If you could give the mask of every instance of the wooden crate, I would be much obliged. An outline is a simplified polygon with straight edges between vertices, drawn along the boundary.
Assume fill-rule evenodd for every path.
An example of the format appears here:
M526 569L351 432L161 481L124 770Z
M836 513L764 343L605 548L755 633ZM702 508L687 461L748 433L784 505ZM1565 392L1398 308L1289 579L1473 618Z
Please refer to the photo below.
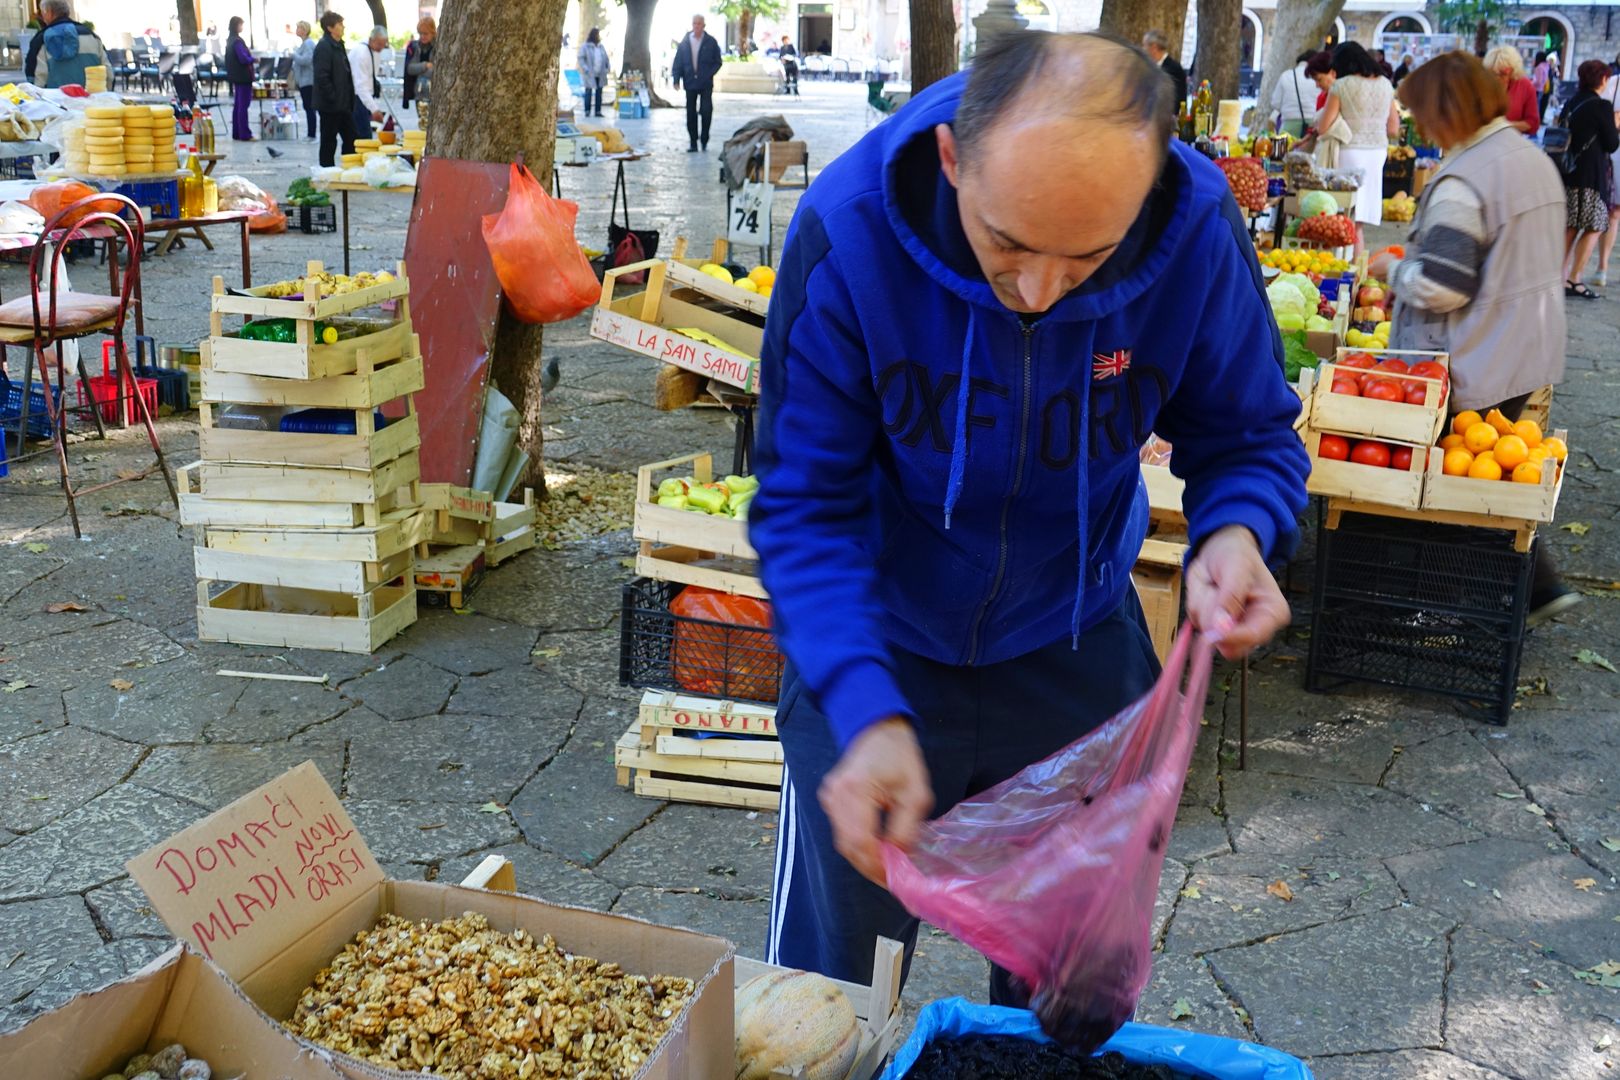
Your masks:
M1316 431L1342 435L1355 439L1369 439L1424 446L1433 445L1438 439L1447 421L1446 398L1440 380L1406 376L1394 377L1401 381L1419 381L1425 384L1425 401L1421 405L1372 399L1331 392L1334 373L1354 371L1331 364L1321 364L1315 376L1309 407L1309 426ZM1445 353L1379 352L1372 354L1381 358L1436 360L1449 369L1449 358ZM1341 360L1347 355L1366 351L1340 348L1336 357Z
M180 499L179 508L181 524L187 526L229 526L313 528L318 527L341 528L379 524L382 514L398 509L409 509L416 505L413 484L407 484L379 496L375 502L341 502L322 500L224 498L202 494L198 475L204 466L199 462L179 468L175 474Z
M591 321L592 336L663 362L697 372L714 380L752 393L758 390L758 357L763 341L763 317L716 294L722 283L710 278L710 285L684 285L669 278L669 262L650 260L606 271L602 294ZM619 277L645 271L648 285L641 293L615 297ZM730 345L730 349L702 342L678 331L689 328L699 329Z
M201 419L200 454L206 461L244 464L299 465L372 471L420 446L420 431L413 405L406 397L407 414L377 430L371 409L355 409L356 434L325 434L220 428L214 426L211 404L204 402L199 409Z
M407 300L409 289L405 268L401 261L395 271L395 280L353 292L328 296L321 295L318 288L307 289L302 299L271 298L266 295L269 285L246 290L225 291L222 278L217 278L212 307L214 313L240 315L252 318L283 318L308 321L325 320L359 311L391 301ZM318 260L307 263L307 274L318 274L325 268Z
M390 360L365 349L357 353L349 373L309 379L276 377L225 370L211 363L202 368L200 400L213 404L226 403L315 408L370 409L424 389L423 363L417 338L411 334L409 350ZM205 357L212 355L213 343L205 341L201 346Z
M537 541L535 529L536 513L533 489L525 489L523 503L498 502L494 504L494 518L487 527L483 543L488 564L493 567L535 546Z
M1532 392L1521 413L1521 418L1532 420L1545 432L1550 431L1550 410L1553 394L1553 387L1549 385Z
M898 1044L902 1017L899 999L904 953L901 943L881 936L876 941L872 981L870 985L833 980L849 1001L860 1021L861 1029L856 1058L842 1080L871 1080ZM761 975L790 970L738 955L734 960L734 988L739 991L748 981ZM803 1075L797 1071L791 1074L778 1071L771 1074L770 1080L796 1080Z
M209 498L252 500L326 502L364 504L379 504L390 495L417 482L420 474L419 452L412 450L369 471L327 467L200 462L188 467L188 476L198 492Z
M425 555L416 555L413 574L420 601L435 606L447 605L458 609L464 607L466 599L481 581L486 567L485 549L480 545L442 547Z
M429 515L413 508L384 513L378 525L345 529L270 527L209 527L204 530L204 543L209 549L255 556L261 555L291 559L321 559L380 564L427 541Z
M757 555L747 538L747 521L658 506L655 491L664 476L689 474L701 484L714 479L712 454L696 453L643 466L638 469L632 536L641 543L635 566L640 576L701 586L739 595L768 598L758 578ZM718 557L728 566L701 565Z
M1132 572L1132 580L1142 607L1156 655L1162 664L1170 654L1181 620L1182 569L1187 549L1185 542L1150 538L1144 542Z
M1186 520L1183 513L1182 502L1185 486L1185 482L1171 473L1168 465L1156 465L1142 464L1141 473L1148 495L1150 520L1160 524L1185 526Z
M782 753L776 737L775 708L757 703L743 703L656 690L645 690L636 720L615 745L615 761L618 783L648 797L756 809L776 809L780 790ZM698 734L723 736L698 739Z
M369 654L416 621L416 592L411 582L358 594L237 582L213 596L209 580L198 581L198 639L203 641L299 648Z
M395 581L411 569L413 554L409 549L377 562L351 560L299 558L216 549L200 546L194 549L195 576L200 580L218 581L289 587L355 594L370 592Z
M1309 430L1305 444L1313 467L1306 483L1309 494L1343 498L1362 503L1416 510L1421 504L1429 446L1414 447L1411 469L1404 471L1320 458L1318 452L1322 431Z
M1344 341L1350 322L1351 305L1349 299L1341 293L1335 305L1335 313L1330 330L1304 330L1306 344L1316 356L1322 359L1333 358Z
M212 317L215 323L206 345L205 370L295 380L317 380L360 372L361 356L367 354L375 365L406 357L415 345L409 320L389 323L369 320L376 328L328 345L314 339L315 323L302 321L297 324L298 342L275 342L244 339L224 332L223 316L216 312Z
M1545 523L1554 520L1558 498L1561 493L1564 469L1543 467L1540 484L1524 484L1503 480L1495 481L1445 475L1443 471L1443 455L1437 452L1430 455L1421 503L1423 510L1436 512L1435 520L1445 520L1437 515L1444 512L1499 519L1509 522ZM1559 430L1552 434L1567 441L1567 431Z

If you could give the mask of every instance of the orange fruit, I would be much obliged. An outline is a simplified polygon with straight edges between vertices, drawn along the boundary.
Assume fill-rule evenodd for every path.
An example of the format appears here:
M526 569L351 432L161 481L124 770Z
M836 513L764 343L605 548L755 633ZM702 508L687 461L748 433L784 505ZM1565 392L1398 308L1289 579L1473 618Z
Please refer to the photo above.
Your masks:
M1443 471L1445 475L1460 477L1468 475L1470 467L1474 461L1474 455L1464 448L1453 448L1446 451L1443 460Z
M1538 424L1531 420L1519 420L1513 424L1513 433L1521 437L1528 447L1536 447L1542 442L1542 433Z
M1539 464L1527 461L1517 466L1512 472L1511 480L1516 483L1539 484L1541 480L1541 468Z
M1476 422L1468 427L1463 433L1465 447L1476 455L1493 448L1500 436L1496 428L1485 422Z
M1546 437L1541 441L1541 446L1546 448L1554 459L1562 463L1567 458L1567 447L1564 441L1557 437Z
M1439 441L1439 446L1445 450L1450 450L1464 447L1464 437L1460 434L1453 433L1447 435Z
M1485 480L1501 480L1503 473L1501 466L1491 457L1487 455L1477 456L1468 469L1467 475L1471 478Z
M1454 417L1452 424L1452 431L1456 434L1465 434L1468 428L1483 421L1483 419L1477 411L1465 410Z
M1527 460L1528 448L1524 440L1516 434L1502 435L1493 448L1494 459L1506 470L1512 470Z
M1513 422L1509 421L1498 409L1491 409L1484 418L1485 422L1489 424L1501 435L1513 433Z
M1527 457L1527 462L1539 464L1548 459L1551 455L1549 450L1544 446L1537 445L1530 448Z

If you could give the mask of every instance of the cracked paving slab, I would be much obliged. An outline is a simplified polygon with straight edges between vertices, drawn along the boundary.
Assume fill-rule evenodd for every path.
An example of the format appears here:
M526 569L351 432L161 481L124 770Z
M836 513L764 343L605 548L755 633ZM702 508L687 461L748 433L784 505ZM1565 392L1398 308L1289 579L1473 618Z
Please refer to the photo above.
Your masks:
M616 885L588 869L571 864L559 856L520 842L494 847L444 861L440 866L436 880L452 883L460 882L488 855L500 855L512 861L519 893L552 903L586 908L599 911L610 911L622 890Z
M192 824L203 815L192 805L126 784L114 788L0 849L0 900L48 896L82 892L123 876L125 862L159 841Z
M59 1007L81 993L100 988L111 982L133 975L172 946L171 942L145 938L131 938L100 945L54 973L27 997L7 1010L0 1010L0 1033L27 1022L32 1017Z
M664 807L666 803L637 796L612 782L613 758L610 742L597 746L576 737L514 797L509 809L529 842L558 854L581 865L593 866Z
M376 860L381 863L426 862L442 860L518 840L518 831L507 813L481 813L476 807L436 803L402 803L360 800L347 800L344 805Z
M571 720L450 714L392 723L383 731L352 738L349 752L348 793L355 799L385 799L406 792L421 802L508 803L545 761L552 759L568 737Z
M200 742L212 723L228 716L244 691L239 681L215 676L213 666L179 654L178 658L154 665L116 669L93 680L87 679L64 694L68 720L72 725L149 746Z
M202 806L213 812L305 761L313 761L334 791L342 790L344 749L340 740L323 743L250 745L228 743L155 748L149 753L130 779L133 784Z
M1469 1063L1447 1052L1419 1049L1339 1057L1315 1057L1308 1062L1315 1080L1467 1080L1507 1080L1505 1074Z
M245 684L229 713L208 723L204 735L209 742L252 743L282 740L342 714L353 706L335 689L328 685L220 677L222 681Z
M1487 834L1537 841L1554 837L1546 819L1527 812L1528 799L1511 797L1522 792L1510 773L1488 752L1473 733L1458 732L1406 749L1397 757L1384 783L1387 787L1433 807Z
M497 670L487 674L462 677L444 710L449 713L462 713L503 716L539 716L551 721L571 724L578 715L584 698L579 692L568 687L552 676L539 672L525 662L524 666Z
M134 767L142 751L136 745L75 728L60 728L0 748L0 825L16 833L30 832L57 818L120 782Z
M0 1004L14 1002L33 990L43 981L80 957L98 949L103 942L83 901L77 895L0 905Z
M612 912L642 919L656 924L679 927L724 938L732 942L745 955L761 955L768 922L769 903L762 899L727 899L711 893L634 886L625 889L613 905Z
M603 877L628 888L635 885L671 888L694 888L732 898L766 896L773 876L776 834L774 813L752 812L686 804L671 804L643 827L636 830L595 868Z
M475 613L470 615L425 610L420 612L418 620L398 641L405 652L445 671L461 676L478 675L509 667L527 665L537 636L535 628ZM474 597L475 606L491 588L491 580ZM497 572L504 573L509 568L504 566Z
M389 663L345 683L341 691L345 698L358 703L391 720L403 720L437 714L444 708L457 684L456 676L424 660L411 656L402 656Z
M115 940L134 937L170 938L170 932L150 905L150 901L143 889L130 878L125 877L86 892L84 899L100 924Z
M1235 845L1239 853L1268 853L1290 858L1358 860L1401 854L1480 838L1480 833L1431 809L1425 811L1419 802L1376 787L1350 785L1231 770L1225 774L1225 804Z
M1166 953L1204 953L1388 908L1403 900L1392 876L1376 861L1322 861L1304 865L1270 856L1230 855L1205 861L1193 867L1186 887L1181 892L1165 943ZM1285 900L1267 889L1284 882L1291 900Z
M1137 1006L1134 1017L1137 1022L1157 1025L1179 1031L1191 1031L1238 1040L1249 1040L1251 1036L1203 960L1186 956L1157 955L1153 959L1152 975ZM1191 1015L1180 1016L1179 1004L1190 1008Z

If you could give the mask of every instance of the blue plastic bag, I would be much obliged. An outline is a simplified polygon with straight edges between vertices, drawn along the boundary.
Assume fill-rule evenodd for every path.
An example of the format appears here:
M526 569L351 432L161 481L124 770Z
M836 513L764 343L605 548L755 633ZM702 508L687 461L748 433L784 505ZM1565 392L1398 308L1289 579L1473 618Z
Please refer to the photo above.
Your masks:
M1281 1051L1251 1043L1226 1038L1128 1022L1096 1052L1116 1052L1135 1064L1164 1064L1206 1080L1313 1080L1306 1064ZM1042 1032L1038 1019L1031 1011L973 1004L959 997L932 1002L921 1011L911 1034L883 1075L881 1080L902 1080L926 1046L937 1038L953 1038L980 1035L999 1035L1045 1043L1053 1041Z

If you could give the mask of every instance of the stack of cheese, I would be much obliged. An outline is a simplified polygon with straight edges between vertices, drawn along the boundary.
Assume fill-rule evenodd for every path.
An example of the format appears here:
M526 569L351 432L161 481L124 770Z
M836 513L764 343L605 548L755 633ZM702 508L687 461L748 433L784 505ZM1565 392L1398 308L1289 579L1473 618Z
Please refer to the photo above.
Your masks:
M363 158L373 153L379 152L382 148L382 142L378 139L373 138L369 139L356 139L355 144L355 152Z
M363 167L364 161L364 154L357 152L352 154L344 154L340 155L339 162L340 166L345 169Z
M93 66L85 68L85 81L84 86L87 92L91 94L106 92L108 87L107 82L107 68L103 66Z
M155 144L154 139L154 119L150 105L130 105L123 110L125 171L128 176L150 176L154 171Z
M125 111L122 106L88 106L85 111L85 141L87 161L86 173L95 176L124 176L127 172L124 139L124 121Z
M175 136L175 126L173 108L167 104L147 106L152 120L151 131L154 150L151 172L156 175L171 175L179 171L179 166Z
M403 144L405 152L414 158L421 159L425 154L425 147L427 136L426 130L408 130L403 133Z
M64 121L62 129L62 162L67 173L76 176L87 175L89 167L85 124L83 120Z

